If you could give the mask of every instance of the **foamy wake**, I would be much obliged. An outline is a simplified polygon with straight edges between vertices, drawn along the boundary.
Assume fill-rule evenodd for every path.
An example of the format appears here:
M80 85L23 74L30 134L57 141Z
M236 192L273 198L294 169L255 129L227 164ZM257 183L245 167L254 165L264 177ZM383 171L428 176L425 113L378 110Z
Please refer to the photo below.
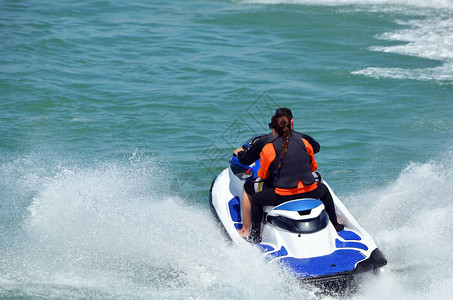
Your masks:
M434 0L430 1L418 0L241 0L240 2L250 3L269 4L290 4L313 5L326 5L330 6L353 5L359 5L363 6L376 5L397 5L421 7L432 8L453 8L453 2L450 0Z
M358 216L359 222L372 234L381 250L385 253L388 263L378 280L364 280L362 289L356 298L377 299L391 298L404 299L425 299L448 298L453 286L452 250L453 226L451 220L453 213L453 184L451 180L453 173L453 154L449 153L444 158L424 164L411 163L401 174L399 178L383 190L368 191L359 195L353 195L349 197L348 204L355 209L354 214Z
M278 294L279 298L290 299L303 294L307 300L314 297L314 289L295 284L294 280L280 271L277 266L266 264L258 250L247 245L242 248L227 246L207 206L185 205L183 199L159 193L148 185L155 174L143 169L139 171L115 163L93 168L62 169L57 175L44 178L29 208L29 216L25 221L24 235L7 255L7 264L0 266L0 295L47 297L82 297L133 298L210 299L253 298L274 299L272 295Z
M82 297L114 298L229 299L292 299L296 298L313 299L318 297L313 288L299 285L275 265L265 263L256 249L247 245L243 247L231 247L226 244L212 217L207 205L184 205L184 200L157 190L154 183L157 173L146 166L139 168L115 164L106 164L90 168L63 168L54 175L33 181L38 185L23 226L23 236L17 239L6 253L0 266L0 295L28 296L53 298ZM444 158L424 164L411 163L396 180L383 189L363 191L346 197L344 201L359 221L370 233L386 256L389 262L380 275L367 274L360 280L361 286L358 292L349 297L356 299L415 298L447 298L453 286L451 246L453 232L450 217L453 213L452 157L451 153Z
M416 19L408 21L396 21L405 28L391 32L387 32L376 37L379 39L397 42L401 42L397 45L381 47L371 47L371 51L377 51L417 57L439 61L439 65L435 67L421 68L401 68L397 66L389 68L375 67L369 67L365 69L353 72L353 74L362 75L378 78L409 79L428 81L436 81L449 84L453 83L453 20L451 13L439 12L435 13L431 11L423 15L423 18L418 17ZM448 11L453 10L453 3Z
M397 65L390 67L371 66L361 70L352 71L352 74L376 78L409 79L425 81L436 81L442 84L453 84L453 0L440 0L430 1L418 0L414 1L410 0L327 0L320 1L310 0L248 0L241 2L268 4L289 4L339 6L354 6L358 9L375 12L395 12L409 16L415 16L413 20L406 21L396 20L395 22L405 28L381 34L375 37L382 40L399 42L399 45L371 47L369 50L430 59L438 61L439 65L434 67L414 68L403 68Z
M357 71L351 73L357 75L362 75L378 79L384 78L399 79L408 79L424 81L437 81L442 84L443 83L448 84L453 83L453 64L448 63L438 67L432 68L418 68L414 69L394 68L389 68L369 67L365 69Z

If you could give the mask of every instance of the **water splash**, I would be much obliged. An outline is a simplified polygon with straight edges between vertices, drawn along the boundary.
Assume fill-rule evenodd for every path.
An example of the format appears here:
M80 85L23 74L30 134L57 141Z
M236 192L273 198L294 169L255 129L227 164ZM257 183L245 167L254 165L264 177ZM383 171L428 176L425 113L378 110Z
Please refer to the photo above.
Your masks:
M267 265L257 249L248 246L236 248L227 245L209 211L205 206L187 206L179 205L182 200L175 201L170 197L149 188L148 180L152 180L145 168L138 170L119 164L107 164L91 168L64 168L55 175L42 180L32 202L28 207L29 214L24 223L24 235L12 248L2 249L8 262L0 267L1 294L8 296L35 297L77 297L166 298L184 299L191 298L269 298L276 293L287 299L303 293L307 299L315 297L312 288L298 285L275 265Z
M91 167L59 167L54 169L54 173L47 171L30 176L37 168L21 168L25 173L15 179L24 183L24 178L34 178L25 189L34 191L31 202L26 207L27 213L23 221L15 226L22 226L21 236L17 236L12 244L1 246L2 258L0 268L0 295L7 297L83 298L89 297L106 298L170 298L178 299L243 298L288 299L302 296L306 299L317 299L325 297L317 294L314 288L300 285L275 265L265 263L258 250L248 245L241 247L230 247L224 240L206 205L180 205L183 199L173 200L164 189L156 189L154 180L160 183L153 162L139 160L132 165L117 163L101 163ZM390 262L378 276L366 274L359 278L359 291L348 297L352 299L419 298L447 297L453 284L450 252L453 229L449 221L453 208L450 199L453 194L451 161L453 156L450 152L442 158L424 164L410 163L396 180L379 189L369 189L344 197L344 201L361 224L368 230Z
M383 250L389 263L377 281L363 280L363 286L357 298L375 299L392 298L411 298L420 299L447 298L453 285L453 268L451 268L452 259L450 254L453 249L450 241L453 237L453 227L450 221L450 217L453 213L453 204L451 200L453 193L453 184L451 180L453 173L452 163L453 153L449 152L441 159L422 164L412 162L403 170L398 179L383 189L366 191L358 195L352 195L348 197L347 202L361 223L374 237L379 247Z

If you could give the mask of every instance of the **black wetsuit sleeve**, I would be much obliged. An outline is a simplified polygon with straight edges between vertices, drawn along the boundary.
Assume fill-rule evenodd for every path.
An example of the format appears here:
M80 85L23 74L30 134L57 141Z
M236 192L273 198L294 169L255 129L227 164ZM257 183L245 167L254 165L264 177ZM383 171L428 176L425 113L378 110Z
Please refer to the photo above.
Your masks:
M267 143L267 136L263 136L254 141L253 143L247 151L241 151L237 154L239 162L243 165L248 165L252 164L260 158L260 154L262 150Z
M311 136L305 134L301 134L303 138L309 142L313 149L314 153L318 153L320 151L320 147L319 143L314 140Z

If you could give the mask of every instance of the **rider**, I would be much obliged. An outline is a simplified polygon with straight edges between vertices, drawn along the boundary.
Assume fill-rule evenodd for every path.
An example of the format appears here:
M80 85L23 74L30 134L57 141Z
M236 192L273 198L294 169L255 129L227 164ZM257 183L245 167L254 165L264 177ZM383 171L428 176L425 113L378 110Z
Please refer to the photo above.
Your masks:
M261 152L265 145L275 139L271 131L269 134L258 136L253 139L251 144L249 148L245 151L242 147L235 150L232 152L237 156L240 163L244 165L249 165L253 163L259 159ZM294 121L292 113L289 108L278 108L275 113L286 115L290 119L291 125L291 129L295 128L294 127ZM314 140L311 136L302 133L302 137L308 141L311 145L313 147L314 153L318 153L320 149L319 143Z
M251 210L250 197L260 190L266 188L273 186L273 180L271 175L260 185L256 184L252 181L245 182L244 187L241 206L242 210L242 217L243 227L239 230L239 234L244 238L249 236L251 223L250 216L250 208ZM239 148L233 151L233 155L237 155L239 162L243 165L249 165L260 159L260 154L265 145L276 139L272 132L268 134L256 137L252 141L250 146L246 151L242 148ZM290 120L292 130L294 127L294 122L292 113L289 108L278 108L275 113L287 116ZM320 145L313 138L304 134L300 135L309 142L313 149L314 153L320 152Z
M272 175L274 188L266 189L256 193L252 196L251 207L251 220L252 228L250 235L252 242L259 242L260 238L260 233L261 221L263 213L263 206L275 206L291 200L303 198L319 198L324 204L325 208L330 220L337 231L343 230L344 226L338 223L332 196L326 186L321 182L316 182L312 172L316 171L318 167L314 157L314 150L312 146L301 134L293 130L291 126L291 119L284 114L277 111L270 121L269 126L275 139L269 143L265 145L260 155L261 161L261 165L258 174L258 178L265 179Z

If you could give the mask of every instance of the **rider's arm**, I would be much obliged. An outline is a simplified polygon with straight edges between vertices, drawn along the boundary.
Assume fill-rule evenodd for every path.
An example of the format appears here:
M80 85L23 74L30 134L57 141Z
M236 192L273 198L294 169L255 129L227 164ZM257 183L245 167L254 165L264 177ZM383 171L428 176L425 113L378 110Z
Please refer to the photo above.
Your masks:
M302 138L302 142L303 141L305 145L310 158L310 163L311 171L313 172L317 170L318 166L316 160L315 162L314 151L312 145L304 138Z
M260 168L258 171L258 177L262 179L266 179L269 175L270 171L270 165L276 157L276 152L274 147L272 143L268 143L270 144L265 145L260 155L261 160L260 161Z
M301 134L303 139L305 139L312 147L314 153L318 153L320 150L320 144L310 136L305 134Z
M267 142L267 138L265 135L264 137L260 137L260 138L253 142L247 151L239 151L237 154L239 162L243 165L250 165L252 164L260 158L260 154L263 148Z

